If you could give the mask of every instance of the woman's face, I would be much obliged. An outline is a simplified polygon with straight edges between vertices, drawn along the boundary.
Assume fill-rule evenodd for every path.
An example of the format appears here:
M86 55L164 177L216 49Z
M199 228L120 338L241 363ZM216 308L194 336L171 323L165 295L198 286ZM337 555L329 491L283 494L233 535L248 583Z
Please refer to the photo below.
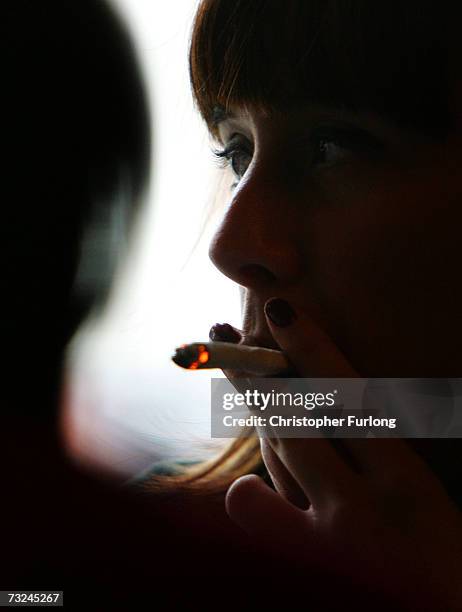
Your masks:
M265 320L263 305L269 297L286 299L297 313L304 311L326 330L362 376L432 376L461 376L462 364L462 293L459 278L460 241L462 214L462 138L458 128L443 142L398 128L373 114L350 114L344 111L313 106L270 114L254 109L234 108L232 114L220 116L218 127L221 143L233 177L228 207L210 248L211 261L226 275L243 287L243 325L246 343L275 347Z

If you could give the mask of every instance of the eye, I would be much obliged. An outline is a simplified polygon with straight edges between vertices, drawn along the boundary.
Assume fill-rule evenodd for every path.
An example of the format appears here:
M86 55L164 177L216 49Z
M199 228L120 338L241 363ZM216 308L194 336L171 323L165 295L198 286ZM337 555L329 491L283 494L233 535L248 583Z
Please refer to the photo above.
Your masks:
M314 166L330 166L348 160L352 155L365 157L374 155L383 150L383 144L373 135L360 129L331 127L315 129L309 137L312 152L311 163Z
M252 146L249 141L240 135L234 135L227 144L223 150L214 150L213 153L223 167L231 167L238 182L242 178L251 162L253 155Z

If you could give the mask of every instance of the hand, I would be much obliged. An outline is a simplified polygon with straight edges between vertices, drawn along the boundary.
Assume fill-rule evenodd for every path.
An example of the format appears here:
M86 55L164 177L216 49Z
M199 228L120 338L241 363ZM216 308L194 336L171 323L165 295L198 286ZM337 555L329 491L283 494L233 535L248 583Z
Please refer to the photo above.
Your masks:
M342 449L336 448L328 439L261 439L263 458L276 490L271 489L256 475L241 476L229 489L226 500L227 511L233 521L283 559L328 571L388 592L414 608L417 601L438 609L462 609L461 569L462 565L462 516L424 460L402 439L346 439L341 441ZM295 366L301 377L354 377L359 376L327 335L305 316L281 316L272 312L271 304L267 303L265 310L269 327L276 341Z

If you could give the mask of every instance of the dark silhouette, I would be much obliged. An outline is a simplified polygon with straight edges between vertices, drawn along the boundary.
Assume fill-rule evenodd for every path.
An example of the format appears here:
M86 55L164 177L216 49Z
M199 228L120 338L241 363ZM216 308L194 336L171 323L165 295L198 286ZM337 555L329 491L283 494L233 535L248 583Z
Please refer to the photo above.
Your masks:
M148 108L136 58L124 26L103 1L84 0L77 2L18 0L2 7L1 70L3 111L1 132L3 144L1 250L3 288L0 319L3 356L0 450L2 497L0 516L1 565L0 589L64 589L66 606L79 601L79 609L94 609L86 599L93 588L96 609L114 609L115 602L125 601L128 609L139 594L152 593L158 603L162 592L174 603L184 596L155 586L159 575L222 572L227 563L216 564L217 555L226 542L244 540L226 516L224 507L190 508L136 492L77 469L67 457L61 441L58 424L63 355L67 343L90 310L104 303L111 282L113 265L111 220L124 221L127 235L142 197L150 161L150 129ZM125 237L123 232L119 235L122 249Z

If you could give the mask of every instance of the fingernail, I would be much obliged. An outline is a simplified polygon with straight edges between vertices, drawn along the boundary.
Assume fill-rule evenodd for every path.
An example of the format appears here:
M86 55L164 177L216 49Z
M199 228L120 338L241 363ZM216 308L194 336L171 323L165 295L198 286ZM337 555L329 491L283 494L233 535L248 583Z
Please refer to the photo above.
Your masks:
M274 298L265 303L265 313L274 324L279 327L286 327L293 323L296 318L295 313L289 304L285 300L278 298Z
M217 323L211 327L209 334L209 338L213 341L224 342L237 343L241 340L241 336L240 332L229 324L219 324Z

